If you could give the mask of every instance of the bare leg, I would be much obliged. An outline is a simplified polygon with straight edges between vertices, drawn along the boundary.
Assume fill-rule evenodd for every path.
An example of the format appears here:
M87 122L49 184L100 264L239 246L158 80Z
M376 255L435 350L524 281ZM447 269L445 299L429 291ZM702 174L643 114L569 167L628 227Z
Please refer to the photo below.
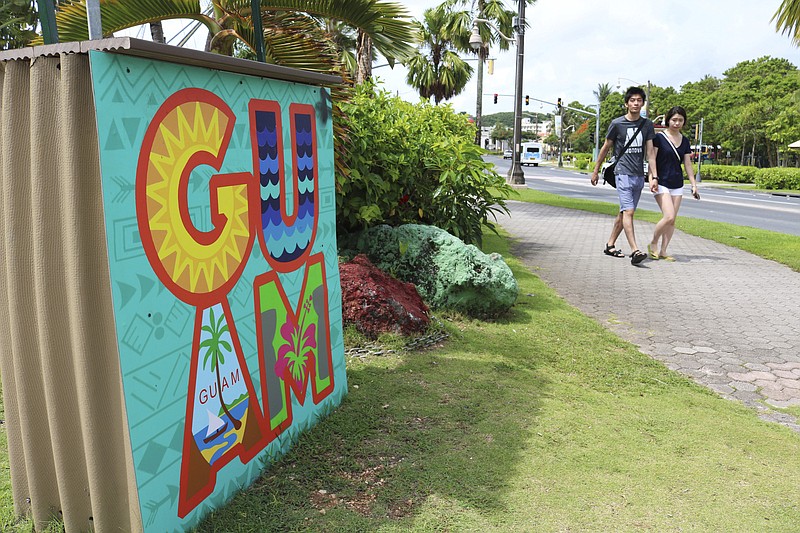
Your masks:
M667 256L667 248L674 232L675 228L675 220L682 200L682 196L674 196L664 195L665 199L664 203L671 212L671 218L665 226L662 235L661 248L659 254L661 256Z
M668 223L665 215L657 222L650 245L653 250L657 249L659 239L662 235ZM664 199L669 197L669 195L664 193L655 195L655 199L663 215L665 212L662 203Z
M622 217L622 225L627 239L632 252L638 249L635 238L634 226L633 222L633 218L635 210L631 208L630 210L626 210L621 213Z
M608 246L614 246L617 240L623 229L622 216L622 212L620 212L615 219L610 236L607 242Z

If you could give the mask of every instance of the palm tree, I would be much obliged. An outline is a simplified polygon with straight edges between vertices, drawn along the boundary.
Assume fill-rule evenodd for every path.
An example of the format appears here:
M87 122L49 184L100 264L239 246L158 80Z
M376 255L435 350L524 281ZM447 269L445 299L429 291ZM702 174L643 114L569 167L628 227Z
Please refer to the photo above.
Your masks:
M800 46L800 0L784 0L781 4L772 19L776 24L776 30L783 34L788 34L795 46Z
M421 39L420 50L405 63L408 70L407 83L417 89L421 97L427 99L433 97L437 105L441 100L446 100L462 92L474 70L457 54L452 34L448 27L449 19L445 9L441 6L429 9L424 12L423 21L416 22Z
M390 63L407 58L414 53L415 32L409 14L403 5L387 0L276 0L260 0L266 62L315 72L340 75L348 82L350 77L341 60L341 52L321 21L334 20L369 35L373 45ZM255 50L251 3L245 0L212 0L212 5L205 10L201 9L200 0L100 0L103 34L109 36L117 31L153 22L172 19L188 19L197 21L210 31L205 50L231 56L236 52L251 56ZM68 0L61 4L56 16L60 42L84 40L88 38L85 0ZM344 176L349 175L340 156L345 150L346 131L341 120L334 120L335 163L337 171ZM341 117L337 102L349 100L347 87L333 87L334 116Z
M261 0L265 51L267 62L315 71L339 73L341 64L336 57L331 63L330 49L335 49L319 23L319 19L334 19L358 30L369 36L376 50L391 60L407 58L413 52L414 32L407 10L400 4L384 0L320 0L313 2L306 0ZM201 10L200 0L124 0L100 0L103 34L107 36L117 31L143 24L172 19L194 19L210 31L205 50L226 55L233 55L235 43L239 42L255 51L251 6L248 0L212 0L212 9L207 13ZM61 5L56 16L59 38L62 42L88 39L85 0L71 0Z
M0 50L21 48L27 46L32 39L36 37L35 29L38 21L38 15L33 0L16 0L8 1L4 0L0 8Z
M232 349L231 344L221 338L229 330L225 318L224 313L220 315L219 320L215 320L214 310L213 307L209 309L210 315L210 325L205 325L200 329L208 333L211 336L199 344L199 348L207 348L203 360L203 368L204 370L210 357L211 361L211 370L215 372L216 376L218 397L221 408L233 424L236 430L240 429L242 424L240 420L236 419L228 409L223 399L223 395L220 368L225 361L223 349L228 353L232 353Z
M476 144L480 143L482 120L483 76L483 65L489 55L489 47L496 42L501 50L508 50L509 42L501 37L486 24L478 24L483 44L478 50L473 50L469 43L474 19L473 8L477 9L477 17L489 20L506 36L510 36L513 30L512 23L515 12L506 9L503 0L477 0L477 4L472 0L446 0L443 6L450 11L448 29L452 35L455 46L461 51L477 54L477 90L475 124L476 128ZM459 11L458 8L467 8Z
M593 93L597 99L598 103L602 104L605 100L612 92L612 88L610 83L601 83L603 84L598 84L597 89L593 91Z

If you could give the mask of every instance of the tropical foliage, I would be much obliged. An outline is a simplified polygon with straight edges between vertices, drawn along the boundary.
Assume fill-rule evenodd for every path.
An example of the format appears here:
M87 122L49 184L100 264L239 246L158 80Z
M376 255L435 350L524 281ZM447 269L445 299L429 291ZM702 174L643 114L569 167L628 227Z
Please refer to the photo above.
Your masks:
M800 0L783 0L772 20L776 23L776 30L784 34L788 34L791 39L796 46L800 46Z
M347 118L351 149L345 162L350 171L349 179L338 175L338 223L342 232L353 232L378 224L400 225L406 223L434 224L467 242L479 242L482 234L482 223L488 223L493 228L491 217L505 210L504 200L511 194L511 189L482 157L482 150L473 143L473 128L465 115L455 113L450 106L436 106L426 102L411 104L367 84L357 86L352 102L342 105Z
M653 85L650 89L649 113L651 118L655 119L677 105L684 107L688 115L688 122L684 134L694 140L695 127L703 119L703 144L719 145L724 153L732 153L731 162L766 167L779 165L779 156L783 165L788 158L783 157L789 143L800 140L800 71L787 59L765 57L741 62L725 71L721 79L708 75L697 81L687 83L678 89ZM611 121L625 112L622 93L614 91L607 94L603 100L600 116L600 135L604 135ZM571 140L576 149L584 150L578 129ZM576 123L569 111L565 111L564 126ZM594 96L603 95L608 84L599 84ZM571 102L568 107L587 108L576 102ZM589 120L588 131L594 131L594 119ZM578 115L578 123L586 119Z
M459 55L455 41L456 36L450 27L449 13L442 6L426 9L422 21L415 21L421 42L419 51L408 59L405 64L408 69L407 83L418 90L421 97L427 100L433 97L436 104L462 92L474 71Z
M0 50L4 50L25 47L36 37L36 29L38 17L35 5L33 0L3 0L0 10Z
M411 53L414 36L407 11L401 4L378 0L351 0L344 2L333 0L323 0L312 2L305 0L261 0L264 35L265 54L268 62L291 65L312 70L331 71L331 64L326 57L319 57L320 43L325 49L333 46L322 21L329 19L340 21L350 27L361 30L370 36L376 49L385 56L392 59L405 58ZM100 0L104 36L120 30L157 21L172 19L193 19L204 25L210 31L206 50L232 56L235 42L243 42L249 49L255 50L251 3L244 0L213 0L211 11L202 11L199 0L128 0L121 2L114 0ZM56 16L60 41L84 40L88 38L85 0L68 0L60 5Z

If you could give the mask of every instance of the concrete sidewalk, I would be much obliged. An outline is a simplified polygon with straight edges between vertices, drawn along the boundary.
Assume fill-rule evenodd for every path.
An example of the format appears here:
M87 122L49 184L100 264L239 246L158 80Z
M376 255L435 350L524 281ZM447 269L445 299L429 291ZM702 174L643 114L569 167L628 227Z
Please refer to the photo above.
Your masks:
M614 219L606 215L509 200L510 217L500 216L499 223L517 240L511 249L537 275L571 304L667 366L730 399L737 400L757 410L761 418L786 425L800 433L800 426L794 417L775 411L772 407L800 406L800 274L782 265L727 246L676 231L669 249L676 262L646 260L638 266L631 266L627 242L623 233L616 245L626 253L626 258L613 258L602 253ZM652 236L654 224L636 221L637 242L644 252Z

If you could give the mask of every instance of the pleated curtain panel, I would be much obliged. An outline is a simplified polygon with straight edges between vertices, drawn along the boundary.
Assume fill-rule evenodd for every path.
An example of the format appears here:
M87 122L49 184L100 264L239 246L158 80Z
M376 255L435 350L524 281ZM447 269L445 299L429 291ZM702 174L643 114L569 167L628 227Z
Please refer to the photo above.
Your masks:
M3 201L0 222L2 273L0 304L6 306L0 332L3 341L2 376L15 511L20 515L31 513L39 526L56 516L62 516L67 531L88 531L101 524L104 531L141 531L137 495L128 436L112 307L95 116L88 55L62 54L0 63L0 193Z

